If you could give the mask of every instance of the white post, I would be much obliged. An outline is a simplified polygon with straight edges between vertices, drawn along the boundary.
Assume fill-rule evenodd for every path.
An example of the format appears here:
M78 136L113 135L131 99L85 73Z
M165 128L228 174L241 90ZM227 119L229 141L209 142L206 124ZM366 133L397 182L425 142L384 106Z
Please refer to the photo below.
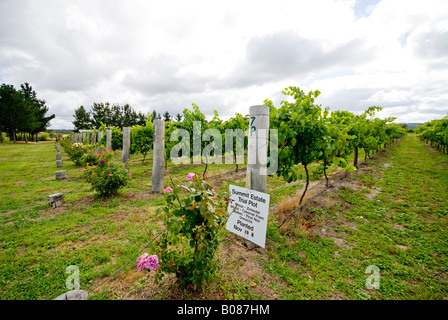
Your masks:
M155 119L153 125L154 123L154 136L153 157L152 180L152 192L160 192L164 186L164 173L165 151L165 120Z
M256 105L258 106L251 106L249 110L249 127L247 167L246 187L261 192L266 192L267 176L267 153L268 143L269 121L269 106Z
M267 178L267 153L269 124L269 106L257 105L255 106L251 106L249 110L249 126L248 149L246 183L246 188L265 193L266 192ZM246 239L244 239L244 244L251 249L255 248L257 245Z

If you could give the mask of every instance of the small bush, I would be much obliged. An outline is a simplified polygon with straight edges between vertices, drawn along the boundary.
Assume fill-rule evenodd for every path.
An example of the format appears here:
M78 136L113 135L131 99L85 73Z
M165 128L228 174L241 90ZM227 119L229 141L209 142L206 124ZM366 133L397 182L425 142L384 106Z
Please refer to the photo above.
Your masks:
M191 173L187 176L188 184L182 187L186 192L185 196L181 198L180 187L176 186L172 189L168 187L164 190L165 194L166 206L157 211L163 210L166 228L157 247L154 249L160 258L160 266L155 279L159 282L163 277L163 272L170 273L175 273L182 285L192 285L196 287L213 276L219 266L213 256L222 240L221 231L227 220L226 212L228 199L224 196L218 197L210 184Z
M43 133L38 136L38 140L41 141L48 141L52 140L49 133L45 132Z
M84 170L84 176L86 177L86 181L92 185L92 189L94 190L102 196L110 196L118 193L119 190L127 185L131 178L131 175L128 168L123 164L117 164L111 160L113 152L105 152L102 154L96 154L99 160L97 165L88 166Z
M99 153L94 151L90 149L86 149L85 153L83 154L79 160L80 164L84 167L91 166L99 165L98 164L100 161Z
M64 150L68 155L70 160L73 161L76 166L82 166L82 162L81 159L84 154L87 150L85 145L82 143L75 143L71 144L62 144Z

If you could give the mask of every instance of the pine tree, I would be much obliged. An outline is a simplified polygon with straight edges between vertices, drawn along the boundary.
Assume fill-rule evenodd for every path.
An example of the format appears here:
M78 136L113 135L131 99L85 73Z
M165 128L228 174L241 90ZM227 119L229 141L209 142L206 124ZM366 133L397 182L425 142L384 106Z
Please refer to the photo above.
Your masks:
M79 108L75 110L75 115L74 113L75 120L72 122L75 127L75 131L78 131L82 129L90 129L91 125L90 113L85 110L84 106L80 106Z

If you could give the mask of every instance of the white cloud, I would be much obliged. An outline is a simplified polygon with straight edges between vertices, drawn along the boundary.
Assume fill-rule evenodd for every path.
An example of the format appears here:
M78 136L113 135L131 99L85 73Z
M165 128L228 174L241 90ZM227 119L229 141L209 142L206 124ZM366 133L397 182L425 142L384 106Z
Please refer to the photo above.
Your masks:
M400 121L424 121L447 114L448 60L448 3L444 0L412 1L397 0L235 1L216 2L206 1L68 1L0 1L0 81L18 86L28 81L56 115L53 125L71 127L71 115L80 104L89 107L95 102L128 103L137 110L177 113L196 102L204 113L211 115L216 108L224 119L236 112L247 113L250 105L262 103L266 97L278 104L282 98L281 91L288 85L298 86L306 90L319 90L323 93L316 101L333 109L343 108L357 112L371 105L385 106L384 112L397 112Z

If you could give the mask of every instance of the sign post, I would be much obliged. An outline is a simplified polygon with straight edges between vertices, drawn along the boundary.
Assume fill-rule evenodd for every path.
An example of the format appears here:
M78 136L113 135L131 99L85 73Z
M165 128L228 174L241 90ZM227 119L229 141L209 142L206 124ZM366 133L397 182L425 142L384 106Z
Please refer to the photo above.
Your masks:
M229 217L226 226L226 230L236 234L263 248L265 247L266 234L269 208L270 195L268 194L253 190L232 185L230 185L229 188L230 199L228 209Z

